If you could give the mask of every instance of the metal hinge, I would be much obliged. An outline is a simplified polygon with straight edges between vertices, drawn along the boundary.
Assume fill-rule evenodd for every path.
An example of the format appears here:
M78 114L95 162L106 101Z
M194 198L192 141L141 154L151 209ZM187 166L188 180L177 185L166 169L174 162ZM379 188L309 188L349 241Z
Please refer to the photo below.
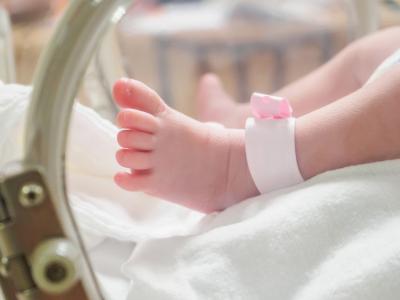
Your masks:
M49 191L42 175L38 170L31 169L0 176L0 284L6 300L63 299L87 299L82 283L78 279L78 271L79 254L75 246L65 235L51 200Z

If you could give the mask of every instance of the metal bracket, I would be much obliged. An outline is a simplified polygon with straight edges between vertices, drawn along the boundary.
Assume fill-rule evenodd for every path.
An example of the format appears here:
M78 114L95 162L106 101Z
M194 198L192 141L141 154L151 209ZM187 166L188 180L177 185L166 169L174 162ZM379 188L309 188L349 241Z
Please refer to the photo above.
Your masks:
M36 169L24 170L19 166L20 171L13 171L0 177L0 285L7 300L56 299L88 299L82 284L79 280L79 253L74 245L66 236L58 219L49 190L40 171Z

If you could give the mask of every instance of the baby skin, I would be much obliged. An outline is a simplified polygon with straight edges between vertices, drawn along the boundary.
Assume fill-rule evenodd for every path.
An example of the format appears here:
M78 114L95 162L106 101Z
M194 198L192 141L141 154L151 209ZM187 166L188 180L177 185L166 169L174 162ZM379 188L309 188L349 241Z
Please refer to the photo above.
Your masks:
M119 132L117 139L119 144L122 148L116 155L118 163L132 171L119 173L115 176L115 182L121 187L130 191L141 191L205 213L221 210L238 202L258 194L247 166L244 139L244 130L227 129L199 122L184 115L168 107L162 99L152 90L141 82L131 79L122 79L114 85L114 98L118 105L123 108L117 118L117 123L123 130Z

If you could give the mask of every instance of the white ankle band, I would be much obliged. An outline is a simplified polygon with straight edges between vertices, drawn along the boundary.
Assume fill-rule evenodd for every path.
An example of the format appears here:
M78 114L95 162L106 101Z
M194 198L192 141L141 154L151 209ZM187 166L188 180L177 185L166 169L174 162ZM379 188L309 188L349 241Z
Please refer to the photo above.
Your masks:
M260 193L265 193L302 182L303 180L298 167L295 148L295 118L291 117L291 109L287 101L283 99L260 94L254 94L251 101L254 115L258 118L249 118L246 123L246 129L245 138L247 163L254 182Z

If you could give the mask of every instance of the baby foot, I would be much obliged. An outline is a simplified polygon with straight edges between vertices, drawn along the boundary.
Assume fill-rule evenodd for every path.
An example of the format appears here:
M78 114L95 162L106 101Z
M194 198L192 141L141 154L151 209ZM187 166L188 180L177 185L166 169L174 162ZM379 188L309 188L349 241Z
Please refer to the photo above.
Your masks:
M201 121L208 122L217 122L229 128L243 128L245 124L238 119L238 114L240 114L240 104L237 104L227 93L224 89L220 80L216 75L210 73L205 75L200 79L197 96L197 116Z
M117 160L121 166L131 169L131 172L119 173L115 176L115 182L122 188L132 191L143 191L151 195L159 197L193 209L208 213L223 209L237 202L258 194L248 169L245 154L244 131L216 127L196 121L168 107L162 99L152 90L141 82L124 78L114 85L114 96L118 105L124 108L118 115L117 122L122 129L118 135L118 142L122 148L116 155Z

